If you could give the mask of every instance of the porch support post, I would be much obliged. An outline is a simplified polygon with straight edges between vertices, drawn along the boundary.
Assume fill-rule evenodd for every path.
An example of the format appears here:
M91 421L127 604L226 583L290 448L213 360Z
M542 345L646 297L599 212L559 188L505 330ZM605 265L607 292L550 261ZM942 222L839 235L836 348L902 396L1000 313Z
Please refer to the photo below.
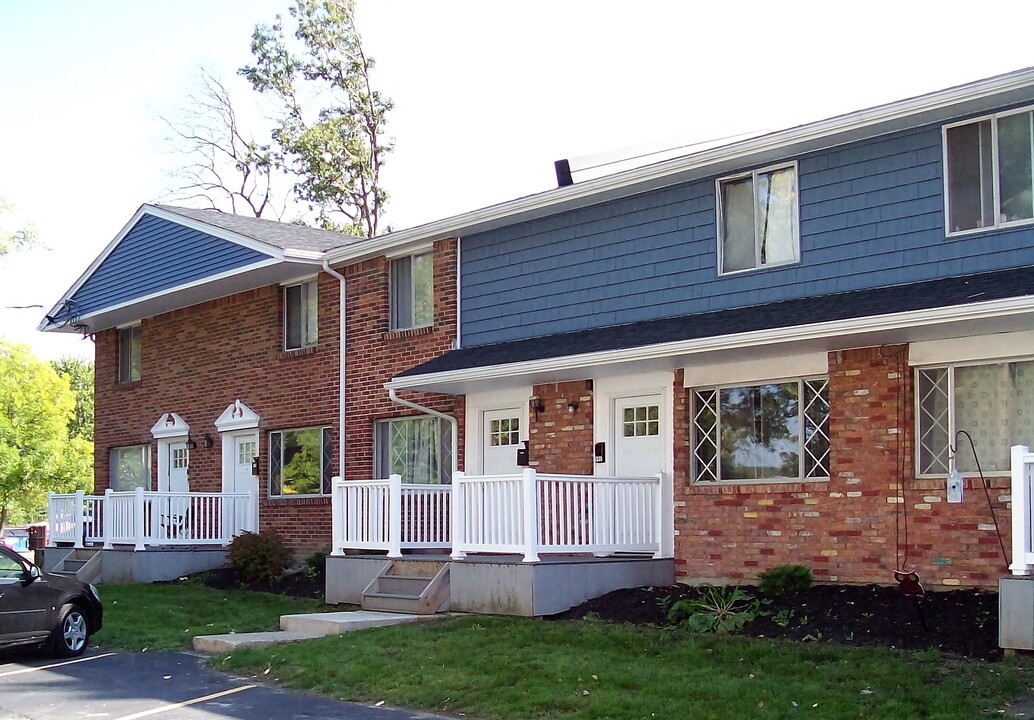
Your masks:
M114 509L112 501L112 490L110 487L105 490L104 509L102 512L103 538L103 549L112 549L111 538L113 534L114 514Z
M75 493L74 506L75 537L73 547L78 549L84 547L83 539L84 529L84 491L78 489Z
M1013 575L1024 576L1032 574L1031 565L1027 563L1027 555L1031 551L1032 529L1031 504L1031 476L1034 472L1026 461L1029 452L1028 447L1016 445L1011 448L1011 493L1012 515L1012 562L1009 568Z
M450 542L452 547L451 556L452 560L461 560L466 557L466 553L457 546L466 539L466 517L464 512L466 485L463 481L465 472L457 471L453 476L450 504Z
M242 524L242 529L253 533L257 533L259 529L256 525L256 520L258 516L257 508L258 506L258 493L255 489L248 492L247 503L247 512L245 520Z
M55 521L56 515L54 504L54 495L53 491L48 491L48 547L54 546L54 535L56 523Z
M388 501L389 505L388 532L388 547L387 558L398 559L402 558L401 547L402 521L402 487L401 476L397 474L390 474L389 479L389 496Z
M523 522L524 540L525 549L523 561L529 563L539 561L538 550L538 543L539 507L537 493L537 482L536 471L531 468L524 468L522 476L522 504L524 512Z
M343 500L342 478L339 476L332 477L332 493L331 497L332 513L332 544L330 556L344 556L343 549L344 541L343 532L345 506Z
M146 549L145 542L145 514L144 491L142 487L135 488L134 505L134 512L133 516L134 524L135 544L134 551L142 551Z

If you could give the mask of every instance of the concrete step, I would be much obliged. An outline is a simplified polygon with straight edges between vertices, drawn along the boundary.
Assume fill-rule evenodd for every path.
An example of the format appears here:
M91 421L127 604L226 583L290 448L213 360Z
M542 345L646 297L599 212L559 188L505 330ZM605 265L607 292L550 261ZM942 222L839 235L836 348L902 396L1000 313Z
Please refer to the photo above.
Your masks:
M68 558L64 559L60 568L62 572L66 572L74 575L76 572L87 564L88 560L73 559Z
M364 611L379 611L387 613L421 613L421 600L419 596L379 592L373 592L363 594L362 607Z
M434 560L397 559L393 561L388 573L389 576L394 575L412 577L422 577L433 578L447 563L446 561Z
M274 644L315 638L369 628L423 621L436 618L432 615L411 615L361 611L339 612L281 616L280 622L281 632L235 633L194 637L193 648L200 652L216 653L229 652L239 647L256 648Z

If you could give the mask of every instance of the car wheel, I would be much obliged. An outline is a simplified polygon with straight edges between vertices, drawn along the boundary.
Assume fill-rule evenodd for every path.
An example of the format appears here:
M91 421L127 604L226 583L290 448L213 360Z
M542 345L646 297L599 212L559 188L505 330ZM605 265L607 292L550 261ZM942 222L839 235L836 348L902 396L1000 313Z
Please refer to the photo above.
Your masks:
M61 617L53 631L52 646L54 653L62 657L74 657L82 654L86 648L89 637L89 622L81 607L77 605L67 605L62 608Z

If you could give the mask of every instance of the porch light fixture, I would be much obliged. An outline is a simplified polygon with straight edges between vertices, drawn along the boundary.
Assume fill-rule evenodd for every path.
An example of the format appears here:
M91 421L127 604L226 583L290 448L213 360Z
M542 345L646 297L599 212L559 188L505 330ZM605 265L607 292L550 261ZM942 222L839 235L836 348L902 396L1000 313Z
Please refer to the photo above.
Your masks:
M538 420L540 412L544 412L546 408L544 402L537 396L531 396L529 403L529 409L535 413L535 419Z
M206 433L203 439L202 445L205 449L209 449L213 446L214 442L211 436Z
M186 443L186 448L191 451L197 449L197 444L192 438L188 436Z
M578 401L569 401L567 404L567 408L570 413L574 413L578 409L579 405Z

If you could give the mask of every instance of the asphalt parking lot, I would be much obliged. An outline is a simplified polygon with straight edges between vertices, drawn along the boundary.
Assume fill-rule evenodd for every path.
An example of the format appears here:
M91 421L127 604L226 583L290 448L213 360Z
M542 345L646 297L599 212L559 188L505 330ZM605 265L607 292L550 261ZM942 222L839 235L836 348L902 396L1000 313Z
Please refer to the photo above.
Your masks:
M153 717L163 720L198 720L215 718L335 720L424 720L440 716L337 701L315 696L288 692L272 685L214 671L206 666L203 657L174 652L134 653L112 652L91 648L83 657L71 660L57 660L41 656L6 652L0 656L0 720L69 720L75 718L103 718L107 720L134 720Z

